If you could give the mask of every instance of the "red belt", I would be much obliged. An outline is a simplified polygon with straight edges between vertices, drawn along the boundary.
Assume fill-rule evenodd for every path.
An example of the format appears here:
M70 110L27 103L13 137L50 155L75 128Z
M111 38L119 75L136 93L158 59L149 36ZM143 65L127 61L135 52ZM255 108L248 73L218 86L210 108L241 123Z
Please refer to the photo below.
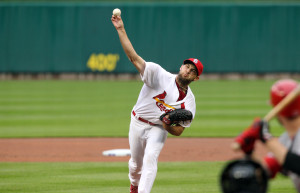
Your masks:
M137 117L137 119L141 121L150 125L154 125L152 126L157 125L155 124L140 117ZM135 117L136 115L136 114L133 110L132 113Z

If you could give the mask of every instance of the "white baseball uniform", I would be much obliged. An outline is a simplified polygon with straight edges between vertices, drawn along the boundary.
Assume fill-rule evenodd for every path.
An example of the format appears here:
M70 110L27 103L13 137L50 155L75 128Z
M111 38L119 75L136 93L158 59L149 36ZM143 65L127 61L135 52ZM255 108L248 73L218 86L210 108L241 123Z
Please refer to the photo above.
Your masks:
M300 155L300 128L297 133L293 139L292 139L289 137L287 132L284 133L280 136L279 141L281 143L293 153ZM288 171L288 174L287 174L293 182L295 187L299 193L300 193L300 176L290 171Z
M300 128L294 138L289 137L288 133L286 132L283 133L279 138L279 142L282 144L293 153L299 155L300 155ZM292 180L297 191L300 193L300 176L290 171L284 171L287 175ZM272 157L275 159L274 155L271 152L270 154L269 152L268 157Z
M129 177L131 184L138 187L139 193L150 193L155 179L156 178L158 157L163 147L168 134L168 133L162 126L162 122L158 119L163 113L177 109L186 109L191 111L194 119L196 108L194 95L189 87L185 96L181 94L175 81L176 75L169 73L157 64L150 62L146 62L144 73L141 77L144 84L140 92L137 102L132 111L129 135L129 141L131 153L131 157L129 161ZM180 122L181 127L190 127L191 121Z

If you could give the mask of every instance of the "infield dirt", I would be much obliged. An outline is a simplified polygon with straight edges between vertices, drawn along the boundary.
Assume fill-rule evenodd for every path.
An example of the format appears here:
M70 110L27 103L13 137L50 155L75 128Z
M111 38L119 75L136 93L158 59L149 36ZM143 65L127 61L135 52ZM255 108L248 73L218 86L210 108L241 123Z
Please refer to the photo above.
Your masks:
M15 139L0 139L0 162L127 162L130 156L123 157L105 156L101 155L103 151L113 149L129 149L128 138L30 138L28 139L19 138ZM159 161L165 162L182 161L225 161L233 159L241 158L243 154L234 152L229 148L234 138L168 138L159 158ZM253 153L259 157L263 155L267 152L260 142L256 142L257 150Z

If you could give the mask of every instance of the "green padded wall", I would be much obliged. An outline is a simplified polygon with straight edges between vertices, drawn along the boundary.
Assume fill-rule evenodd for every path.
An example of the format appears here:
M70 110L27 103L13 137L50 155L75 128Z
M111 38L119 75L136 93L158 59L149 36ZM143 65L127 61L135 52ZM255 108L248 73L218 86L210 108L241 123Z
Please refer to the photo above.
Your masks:
M0 3L0 72L19 73L33 73L48 72L52 73L69 72L125 73L132 73L137 72L124 53L121 46L116 32L110 20L113 8L120 7L127 32L138 54L147 61L152 61L160 64L171 72L176 72L184 59L192 57L199 58L204 65L204 73L225 73L229 72L252 73L287 72L300 72L300 4L279 4L266 3L262 4L248 3L244 4L208 3Z

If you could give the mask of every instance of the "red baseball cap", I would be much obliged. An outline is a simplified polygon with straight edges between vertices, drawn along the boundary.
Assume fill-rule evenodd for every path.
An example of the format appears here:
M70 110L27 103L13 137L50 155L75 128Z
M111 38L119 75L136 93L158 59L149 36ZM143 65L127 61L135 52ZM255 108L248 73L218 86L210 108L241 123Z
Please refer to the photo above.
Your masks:
M199 62L201 61L195 58L190 58L185 60L184 59L184 64L188 64L189 63L194 64L197 69L197 75L200 76L203 71L203 66L201 62Z

